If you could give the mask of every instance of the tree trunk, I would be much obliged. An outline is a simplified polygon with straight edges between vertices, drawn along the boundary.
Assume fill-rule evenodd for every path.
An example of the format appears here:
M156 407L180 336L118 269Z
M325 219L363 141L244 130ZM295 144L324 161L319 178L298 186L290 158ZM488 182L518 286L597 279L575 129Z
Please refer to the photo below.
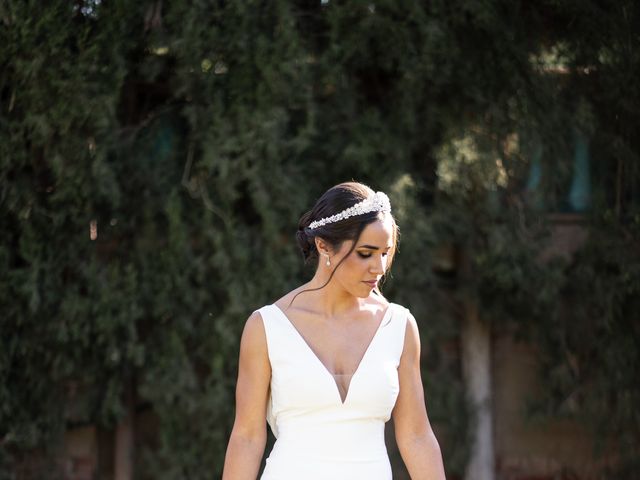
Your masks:
M125 415L116 427L115 442L114 475L114 480L133 480L134 476L133 460L134 440L134 414L135 416L133 396L128 392L126 401L127 411Z
M461 333L463 372L468 402L471 409L472 427L472 436L471 453L465 474L465 480L494 480L494 472L493 419L492 414L491 389L491 339L489 326L479 318L478 307L475 302L467 300Z

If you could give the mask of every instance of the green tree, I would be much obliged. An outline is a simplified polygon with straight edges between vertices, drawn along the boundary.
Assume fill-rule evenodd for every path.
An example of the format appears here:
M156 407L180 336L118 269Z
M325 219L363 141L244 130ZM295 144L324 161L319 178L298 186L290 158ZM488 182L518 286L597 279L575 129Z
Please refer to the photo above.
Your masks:
M462 367L442 346L459 341L460 327L453 321L450 306L472 301L482 321L514 321L545 349L545 361L559 372L541 411L557 414L576 381L598 401L577 404L570 412L632 448L640 427L631 407L637 396L637 327L632 320L637 296L638 184L639 72L638 7L630 0L609 5L561 0L535 3L461 0L428 2L186 2L65 1L0 3L0 224L3 240L0 246L0 459L5 478L21 478L27 455L51 453L65 427L88 423L110 430L148 413L158 420L152 441L138 444L137 478L211 478L219 473L232 420L238 341L248 313L300 282L306 275L292 239L297 219L328 186L353 177L390 192L403 231L400 255L386 287L390 297L408 303L418 315L427 348L424 365L430 415L441 429L448 473L462 475L473 444L464 435L474 424L466 420ZM569 265L535 261L545 242L545 212L569 208L577 138L587 138L593 183L587 224L590 240ZM555 307L590 289L586 279L603 277L581 312L606 332L606 348L599 347L594 336L573 337L572 323L562 323ZM462 245L470 268L454 290L438 275L439 247ZM570 376L574 356L580 359L580 377Z

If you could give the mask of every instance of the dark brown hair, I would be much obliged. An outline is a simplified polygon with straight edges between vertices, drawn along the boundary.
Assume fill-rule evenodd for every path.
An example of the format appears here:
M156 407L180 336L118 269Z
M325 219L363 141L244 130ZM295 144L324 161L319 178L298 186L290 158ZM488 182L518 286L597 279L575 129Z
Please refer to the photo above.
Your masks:
M347 257L353 252L362 232L366 226L374 222L381 217L382 212L372 212L347 218L343 220L312 229L308 226L314 221L337 214L374 194L373 190L364 184L357 182L344 182L329 189L319 198L311 210L302 215L299 221L296 238L304 259L305 263L318 262L319 254L315 242L315 237L320 237L330 245L335 251L339 250L345 241L353 241L351 248L336 266L325 285L316 289L304 290L304 292L324 288L331 280L336 270ZM392 264L398 241L398 229L395 219L391 216L393 225L393 246L390 252L385 277Z

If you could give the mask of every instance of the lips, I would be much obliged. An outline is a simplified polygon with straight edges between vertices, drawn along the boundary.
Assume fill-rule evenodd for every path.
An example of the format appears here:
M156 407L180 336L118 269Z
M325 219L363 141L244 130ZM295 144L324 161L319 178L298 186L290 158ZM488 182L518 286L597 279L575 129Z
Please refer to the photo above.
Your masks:
M377 284L377 280L374 280L370 281L364 281L364 283L368 285L372 288L375 288Z

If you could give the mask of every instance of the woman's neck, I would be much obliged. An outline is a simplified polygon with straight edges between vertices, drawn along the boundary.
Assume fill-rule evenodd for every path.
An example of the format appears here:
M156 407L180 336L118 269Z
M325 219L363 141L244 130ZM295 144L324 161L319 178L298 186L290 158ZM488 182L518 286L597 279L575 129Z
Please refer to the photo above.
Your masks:
M328 318L332 317L341 316L345 313L359 308L363 300L349 293L333 278L327 283L329 279L329 274L317 272L307 284L303 286L303 289L313 289L317 288L320 290L309 292L308 305L322 315Z

